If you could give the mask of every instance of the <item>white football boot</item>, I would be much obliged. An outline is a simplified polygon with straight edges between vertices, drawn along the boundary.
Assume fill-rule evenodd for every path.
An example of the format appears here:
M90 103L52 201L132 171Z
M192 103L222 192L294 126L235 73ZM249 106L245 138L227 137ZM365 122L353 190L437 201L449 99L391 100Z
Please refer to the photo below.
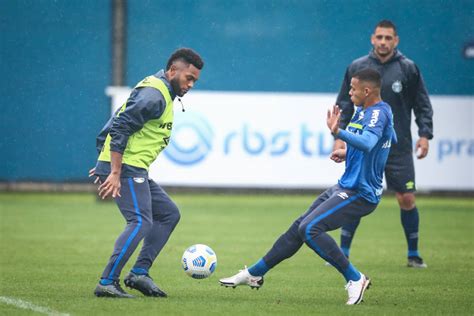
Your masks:
M426 263L425 264L423 260L421 257L417 256L411 256L413 257L408 257L408 261L407 265L408 267L419 268L426 268L428 267Z
M345 303L348 305L353 305L358 304L362 301L365 290L368 289L371 282L365 275L361 273L361 277L360 280L356 281L349 281L345 287L345 288L348 292L348 301Z
M257 290L263 285L264 281L263 277L261 276L252 276L248 271L247 267L245 265L245 269L238 271L240 272L235 275L227 278L220 279L219 281L222 286L235 288L237 286L243 285L247 285L251 287L252 289L256 288Z

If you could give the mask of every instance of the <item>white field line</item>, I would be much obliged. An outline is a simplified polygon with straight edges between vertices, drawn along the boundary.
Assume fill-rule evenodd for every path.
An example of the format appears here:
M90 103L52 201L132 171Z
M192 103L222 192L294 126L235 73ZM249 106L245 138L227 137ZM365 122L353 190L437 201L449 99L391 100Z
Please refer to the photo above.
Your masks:
M70 316L69 314L65 313L58 312L50 309L46 307L36 305L30 302L15 298L0 296L0 302L20 308L34 311L40 313L52 316Z

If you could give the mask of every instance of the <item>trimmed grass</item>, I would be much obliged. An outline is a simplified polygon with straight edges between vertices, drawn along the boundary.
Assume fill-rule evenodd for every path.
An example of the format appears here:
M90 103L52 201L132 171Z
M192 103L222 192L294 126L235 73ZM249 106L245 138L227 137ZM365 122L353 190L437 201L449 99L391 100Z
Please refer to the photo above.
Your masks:
M423 270L406 269L406 242L400 223L399 209L393 196L386 196L376 211L364 219L354 240L351 256L353 264L373 279L373 286L366 294L364 303L354 307L345 306L346 294L343 279L334 268L325 266L323 261L305 246L292 258L283 262L266 275L264 287L258 291L243 287L228 289L219 286L218 279L233 274L245 265L251 265L266 253L278 236L286 230L296 217L305 211L315 197L307 195L218 195L178 194L172 196L180 208L182 215L181 221L150 272L157 282L170 296L166 299L147 298L134 291L138 298L132 300L100 299L93 296L92 292L112 250L114 241L123 228L124 222L114 203L99 203L94 196L86 194L25 194L1 193L0 201L0 296L20 299L61 312L76 315L176 315L191 314L195 315L252 314L264 315L355 314L473 314L474 226L474 199L419 197L417 204L421 214L420 251L429 267ZM217 252L218 262L216 273L207 280L194 280L185 275L181 268L180 259L185 249L196 242L210 245ZM7 305L0 301L0 315L36 315L37 313ZM126 266L122 275L132 267L136 253ZM332 236L339 239L337 231Z

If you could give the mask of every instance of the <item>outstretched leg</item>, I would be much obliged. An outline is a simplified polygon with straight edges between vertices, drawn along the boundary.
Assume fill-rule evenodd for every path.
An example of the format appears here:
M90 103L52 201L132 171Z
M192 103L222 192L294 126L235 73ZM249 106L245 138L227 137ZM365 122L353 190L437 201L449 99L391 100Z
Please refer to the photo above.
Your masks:
M370 280L353 266L338 246L335 241L327 232L338 228L345 224L351 223L369 214L376 208L376 204L369 203L354 191L337 188L332 192L330 198L316 208L303 220L298 229L300 235L304 242L322 258L332 265L343 275L347 282L346 290L347 288L349 297L347 305L358 304L362 299L363 294L370 284Z
M304 242L300 235L298 230L301 223L313 210L330 197L332 191L329 188L318 197L304 214L299 217L289 228L284 234L279 237L272 247L263 258L249 268L250 274L256 276L262 276L271 269L277 265L282 261L291 257L300 249Z
M249 268L242 270L237 274L231 277L220 279L221 285L232 287L240 285L248 285L253 288L258 288L262 286L263 282L263 276L271 269L277 265L282 261L292 256L300 249L304 242L298 231L299 226L304 219L309 214L329 197L331 193L331 189L328 189L317 198L308 210L293 223L286 232L279 237L271 248L264 257L259 260Z

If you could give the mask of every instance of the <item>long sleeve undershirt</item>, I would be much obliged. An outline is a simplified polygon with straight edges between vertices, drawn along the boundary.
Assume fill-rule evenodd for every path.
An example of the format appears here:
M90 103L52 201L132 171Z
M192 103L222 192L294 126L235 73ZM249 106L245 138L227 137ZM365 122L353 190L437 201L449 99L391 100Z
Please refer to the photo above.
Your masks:
M361 135L354 134L345 130L339 129L339 133L338 133L337 137L354 147L364 152L368 152L378 143L379 137L375 134L369 131L363 131Z

